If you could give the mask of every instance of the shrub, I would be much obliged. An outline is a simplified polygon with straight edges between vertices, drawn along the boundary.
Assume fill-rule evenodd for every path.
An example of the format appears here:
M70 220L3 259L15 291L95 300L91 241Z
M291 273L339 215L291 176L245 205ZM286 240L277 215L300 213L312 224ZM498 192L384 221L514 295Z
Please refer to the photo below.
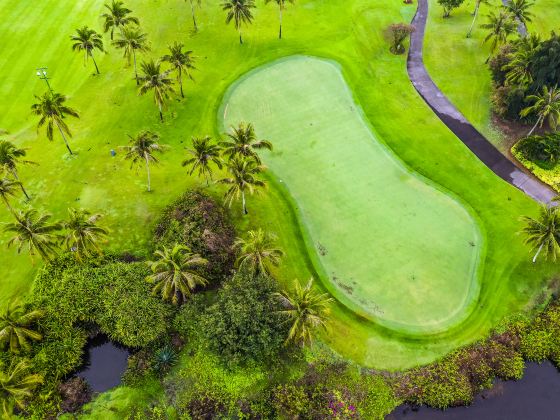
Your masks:
M555 86L560 84L560 38L556 33L552 32L551 37L541 43L531 61L531 73L533 76L533 82L531 86L531 91L534 92L541 90L543 86Z
M491 58L488 63L490 70L493 82L496 87L501 87L505 85L506 79L508 72L504 67L512 61L512 54L514 50L514 46L509 43L500 47L497 53L493 56Z
M308 394L305 389L301 386L290 384L278 385L272 392L272 405L275 411L280 418L303 418L307 417L308 409L311 404Z
M64 412L68 412L72 413L75 412L91 400L92 395L92 391L86 380L80 377L73 377L59 385L58 389L62 398L60 409Z
M438 0L437 2L444 8L444 12L443 17L446 18L450 17L451 11L454 9L459 7L464 1L465 0Z
M554 166L560 159L560 133L550 133L541 137L537 135L528 137L521 140L516 144L515 149L526 159L543 166Z
M390 51L394 54L403 54L406 50L403 43L410 34L414 32L415 29L413 25L408 24L404 23L396 23L389 25L385 32L385 36L387 40L390 44Z
M526 106L525 98L527 93L526 89L521 87L507 85L498 87L493 89L491 100L494 112L501 117L508 120L516 121L520 119L520 113Z

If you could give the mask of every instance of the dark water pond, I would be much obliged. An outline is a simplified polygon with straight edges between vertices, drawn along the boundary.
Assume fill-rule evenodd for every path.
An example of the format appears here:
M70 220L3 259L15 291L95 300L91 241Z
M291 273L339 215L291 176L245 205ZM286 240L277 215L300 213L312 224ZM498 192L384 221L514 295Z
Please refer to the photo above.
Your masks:
M411 420L549 420L560 419L560 372L549 362L541 364L528 363L523 378L519 381L497 382L493 388L486 391L477 397L471 406L451 408L443 411L425 407L415 408L408 406L401 406L388 416L385 420L398 420L402 419Z
M110 341L106 336L99 335L88 341L85 351L84 365L75 375L85 379L89 384L94 392L103 392L112 388L120 384L122 375L125 371L127 367L127 360L130 353L129 350Z

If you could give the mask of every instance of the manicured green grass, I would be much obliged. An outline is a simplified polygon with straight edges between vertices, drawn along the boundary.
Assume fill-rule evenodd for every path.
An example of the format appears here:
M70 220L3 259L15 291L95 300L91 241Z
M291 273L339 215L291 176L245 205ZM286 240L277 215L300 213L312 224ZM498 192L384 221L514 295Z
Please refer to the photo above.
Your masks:
M478 296L476 269L484 243L473 218L459 203L407 169L380 143L370 129L335 63L304 56L295 56L256 70L240 80L226 94L219 115L225 122L225 129L242 121L252 121L259 135L273 142L275 151L265 154L265 162L286 187L296 204L307 238L309 253L317 259L329 290L358 313L389 327L406 332L443 331L466 316L466 310Z
M529 251L516 233L520 228L519 215L538 213L536 204L490 172L439 121L414 90L406 74L405 57L390 55L382 30L390 23L411 20L414 7L384 0L329 1L303 0L285 12L283 41L277 39L277 9L259 2L254 24L245 31L245 44L240 47L234 28L225 26L218 0L204 2L199 14L200 32L192 34L189 5L181 0L127 1L151 39L152 51L146 56L157 57L164 54L167 44L179 39L198 56L196 83L186 83L186 101L173 100L165 114L166 122L160 125L152 97L138 97L131 67L126 68L120 52L107 45L108 54L97 58L102 74L92 77L93 67L82 67L82 57L71 52L69 38L75 28L85 24L100 29L103 1L60 2L52 0L36 3L6 0L0 4L0 13L4 18L0 33L5 58L0 65L0 92L6 105L0 115L0 124L17 144L31 148L28 157L41 165L21 170L21 178L33 195L31 205L52 212L56 219L64 217L69 206L80 206L106 214L104 221L112 230L109 248L146 253L151 227L160 210L188 188L204 184L188 175L180 165L192 135L219 134L216 116L226 88L249 70L277 59L300 53L337 60L354 97L378 136L410 168L463 200L477 215L487 251L482 267L479 301L467 320L446 332L414 338L362 318L342 305L334 305L329 331L321 337L339 353L364 365L387 369L399 369L433 360L451 349L480 337L504 316L521 309L556 270L551 264L530 264ZM242 218L238 206L232 210L240 233L257 225L280 236L279 244L287 253L277 277L287 287L295 276L303 281L315 272L298 224L296 209L277 179L270 173L268 193L250 199L251 216ZM81 119L67 121L75 134L72 143L79 155L69 159L59 138L51 144L35 130L36 119L28 113L34 95L45 91L44 83L35 77L35 67L48 65L54 89L69 95L69 104L80 111ZM148 128L158 132L171 149L162 159L162 164L153 170L153 193L145 193L145 173L130 171L120 152L112 159L109 151L128 142L127 135ZM14 294L27 292L39 263L33 268L27 255L17 257L14 250L1 249L0 301L4 302ZM211 186L209 193L221 197L224 188ZM9 239L2 233L0 247ZM11 218L3 211L0 222Z

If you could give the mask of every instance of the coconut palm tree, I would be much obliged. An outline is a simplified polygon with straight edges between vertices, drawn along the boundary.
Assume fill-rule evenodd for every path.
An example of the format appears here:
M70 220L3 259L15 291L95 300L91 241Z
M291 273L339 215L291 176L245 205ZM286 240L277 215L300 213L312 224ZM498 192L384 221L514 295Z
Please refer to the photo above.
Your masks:
M481 4L489 4L489 0L475 0L475 8L472 14L473 15L473 19L470 27L467 33L466 37L469 38L471 37L473 29L479 13L479 11Z
M197 23L195 13L195 6L201 7L201 0L189 0L191 8L191 12L195 31L198 31ZM188 0L184 0L186 1Z
M521 218L526 224L522 231L526 236L526 243L537 249L532 261L534 264L541 251L544 252L545 258L551 257L555 261L560 251L560 215L556 207L550 207L542 205L539 216L536 220L527 216Z
M277 267L280 263L280 260L284 254L283 251L272 246L276 239L275 235L267 234L260 228L257 230L252 230L247 233L247 239L241 238L237 238L234 244L235 248L239 249L239 256L236 261L236 266L240 268L248 268L253 275L263 274L269 276L271 266Z
M223 178L216 182L231 186L226 192L224 197L230 208L234 200L242 199L243 214L248 214L246 203L246 192L253 194L257 188L263 188L267 185L257 177L263 172L265 168L257 163L254 159L250 159L238 157L234 157L227 163L227 168L232 177Z
M0 315L0 348L4 350L7 346L12 353L17 353L22 349L26 351L30 349L30 341L38 341L42 339L42 335L32 327L45 313L40 310L35 310L27 311L24 305L16 301L11 301Z
M174 92L173 86L173 80L169 76L170 71L161 72L161 63L151 60L150 61L141 63L141 68L143 73L140 77L140 83L139 94L143 95L150 91L153 91L155 103L158 107L161 121L163 122L163 117L162 110L165 105L165 101L169 98L170 93Z
M212 180L212 169L210 165L212 162L222 170L222 163L220 157L221 148L217 144L213 144L212 138L206 135L205 137L192 139L193 147L192 149L187 149L189 153L192 157L183 161L181 166L190 167L189 175L193 174L195 170L198 170L198 176L204 176L209 186L209 180Z
M504 7L517 21L526 27L527 23L532 21L533 13L529 12L529 8L535 4L527 0L508 0Z
M535 53L540 46L541 42L539 34L533 34L520 39L513 44L515 49L511 56L511 60L507 64L503 66L503 70L507 71L506 78L507 82L517 85L527 86L533 82L533 78L531 70L532 61Z
M71 36L71 40L73 41L72 49L79 52L84 50L84 65L86 64L88 57L91 57L98 75L100 73L92 52L96 49L100 51L104 51L103 46L103 41L101 35L94 30L85 26L76 30L76 34Z
M32 164L36 165L36 163L34 162L22 159L26 156L26 149L16 147L13 143L7 140L0 140L0 167L6 172L10 173L15 180L19 182L18 171L18 165L23 164ZM20 188L28 200L29 196L22 184L20 182Z
M97 222L103 216L100 214L92 214L88 211L82 209L68 208L69 216L68 220L63 222L62 226L66 231L63 242L67 250L75 253L76 258L80 260L84 257L102 253L98 244L104 240L108 233L107 229L98 225Z
M34 114L40 117L37 127L38 131L40 127L46 124L46 133L47 137L51 142L53 139L53 131L55 126L58 128L61 135L70 154L72 155L73 153L68 143L66 136L73 137L64 119L65 117L70 116L79 118L79 115L77 111L65 105L66 96L56 93L45 92L42 96L35 96L38 102L32 105L31 109Z
M226 24L228 24L233 20L236 28L239 34L239 38L240 44L243 44L242 34L241 27L243 23L247 25L253 22L252 21L253 17L251 9L256 8L254 0L226 0L222 5L224 11L227 11Z
M282 31L283 11L286 7L286 3L289 3L294 4L295 0L265 0L265 4L267 4L271 2L275 2L278 6L279 10L279 39L283 38L282 37Z
M526 101L534 103L532 105L526 108L521 111L520 116L525 117L531 114L536 116L537 120L535 124L527 135L527 136L531 136L534 131L538 126L542 127L545 120L546 120L551 128L555 130L558 124L560 117L560 90L557 86L550 88L544 85L540 94L526 96Z
M154 253L157 259L148 263L153 273L146 278L147 281L154 284L153 291L154 294L161 293L163 300L168 301L176 305L185 300L191 295L197 286L203 286L207 284L207 280L197 273L196 269L207 264L208 261L196 254L192 254L189 248L183 245L175 244L172 249L164 247Z
M195 59L192 55L192 51L183 51L184 45L176 41L174 44L169 46L169 54L164 55L161 59L161 61L170 63L177 75L177 81L180 87L181 98L184 97L182 80L183 72L190 80L194 80L190 71L197 69L194 66Z
M13 180L3 176L0 180L0 197L7 207L10 212L15 215L14 210L9 201L10 197L15 197L16 191L20 188L21 184L19 181Z
M32 258L36 253L45 260L49 260L57 252L58 238L57 232L61 229L61 223L49 223L50 214L40 214L34 209L27 209L29 210L17 212L15 222L9 223L4 226L4 231L14 233L14 235L8 243L8 248L12 245L17 245L18 254L25 246Z
M139 25L139 21L137 17L129 16L132 11L124 6L124 2L120 1L112 0L112 3L103 5L109 11L100 16L105 19L104 24L104 31L106 34L110 29L110 37L113 41L114 29L117 28L122 34L127 25L134 24Z
M285 291L275 294L279 300L284 309L278 311L282 316L286 317L291 326L286 340L286 344L291 343L299 344L303 346L312 342L313 331L319 327L326 328L326 323L330 310L329 305L333 299L327 294L320 294L312 291L313 281L312 277L303 289L297 279L294 283L295 287L292 293Z
M147 34L142 32L140 28L136 27L124 27L121 32L119 39L113 41L113 44L116 48L123 49L125 58L126 58L129 65L132 57L133 61L136 83L138 86L139 82L137 68L136 51L141 52L145 52L149 51L149 47L147 39Z
M512 15L506 11L500 10L501 11L497 14L493 12L487 16L489 21L481 26L481 28L490 30L490 31L483 41L485 43L490 42L490 50L492 54L501 45L506 44L508 36L515 32L515 24L512 18ZM488 62L490 57L485 61Z
M27 397L31 397L36 387L44 381L41 375L28 373L31 363L27 360L21 360L17 362L14 360L8 368L0 370L0 401L2 401L2 410L3 418L12 418L14 404L21 409L24 407L24 401Z
M228 140L220 143L224 155L231 159L236 156L253 158L258 164L262 164L257 152L257 151L261 149L273 150L273 146L271 142L266 140L257 140L254 128L251 123L246 124L242 122L237 127L231 126L231 133L226 133Z
M131 160L131 167L145 164L147 172L148 184L147 183L148 192L152 191L151 190L150 163L155 164L159 163L159 161L155 155L156 152L163 153L168 147L159 143L160 138L159 135L150 131L142 131L134 137L130 136L130 145L120 147L126 151L125 159Z

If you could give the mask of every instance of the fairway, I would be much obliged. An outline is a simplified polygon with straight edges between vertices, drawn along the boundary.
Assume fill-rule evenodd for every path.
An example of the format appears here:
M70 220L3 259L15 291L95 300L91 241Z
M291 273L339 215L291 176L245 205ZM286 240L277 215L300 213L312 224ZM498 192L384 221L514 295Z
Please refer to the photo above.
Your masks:
M407 169L376 137L355 101L337 65L333 62L310 57L296 56L260 68L248 74L230 88L219 111L225 128L243 121L254 123L258 135L273 142L275 150L265 155L265 162L294 199L306 237L307 245L322 273L327 287L342 302L366 318L375 320L388 327L408 332L440 331L458 322L468 314L468 308L478 294L477 268L483 246L477 223L461 203L425 179Z

